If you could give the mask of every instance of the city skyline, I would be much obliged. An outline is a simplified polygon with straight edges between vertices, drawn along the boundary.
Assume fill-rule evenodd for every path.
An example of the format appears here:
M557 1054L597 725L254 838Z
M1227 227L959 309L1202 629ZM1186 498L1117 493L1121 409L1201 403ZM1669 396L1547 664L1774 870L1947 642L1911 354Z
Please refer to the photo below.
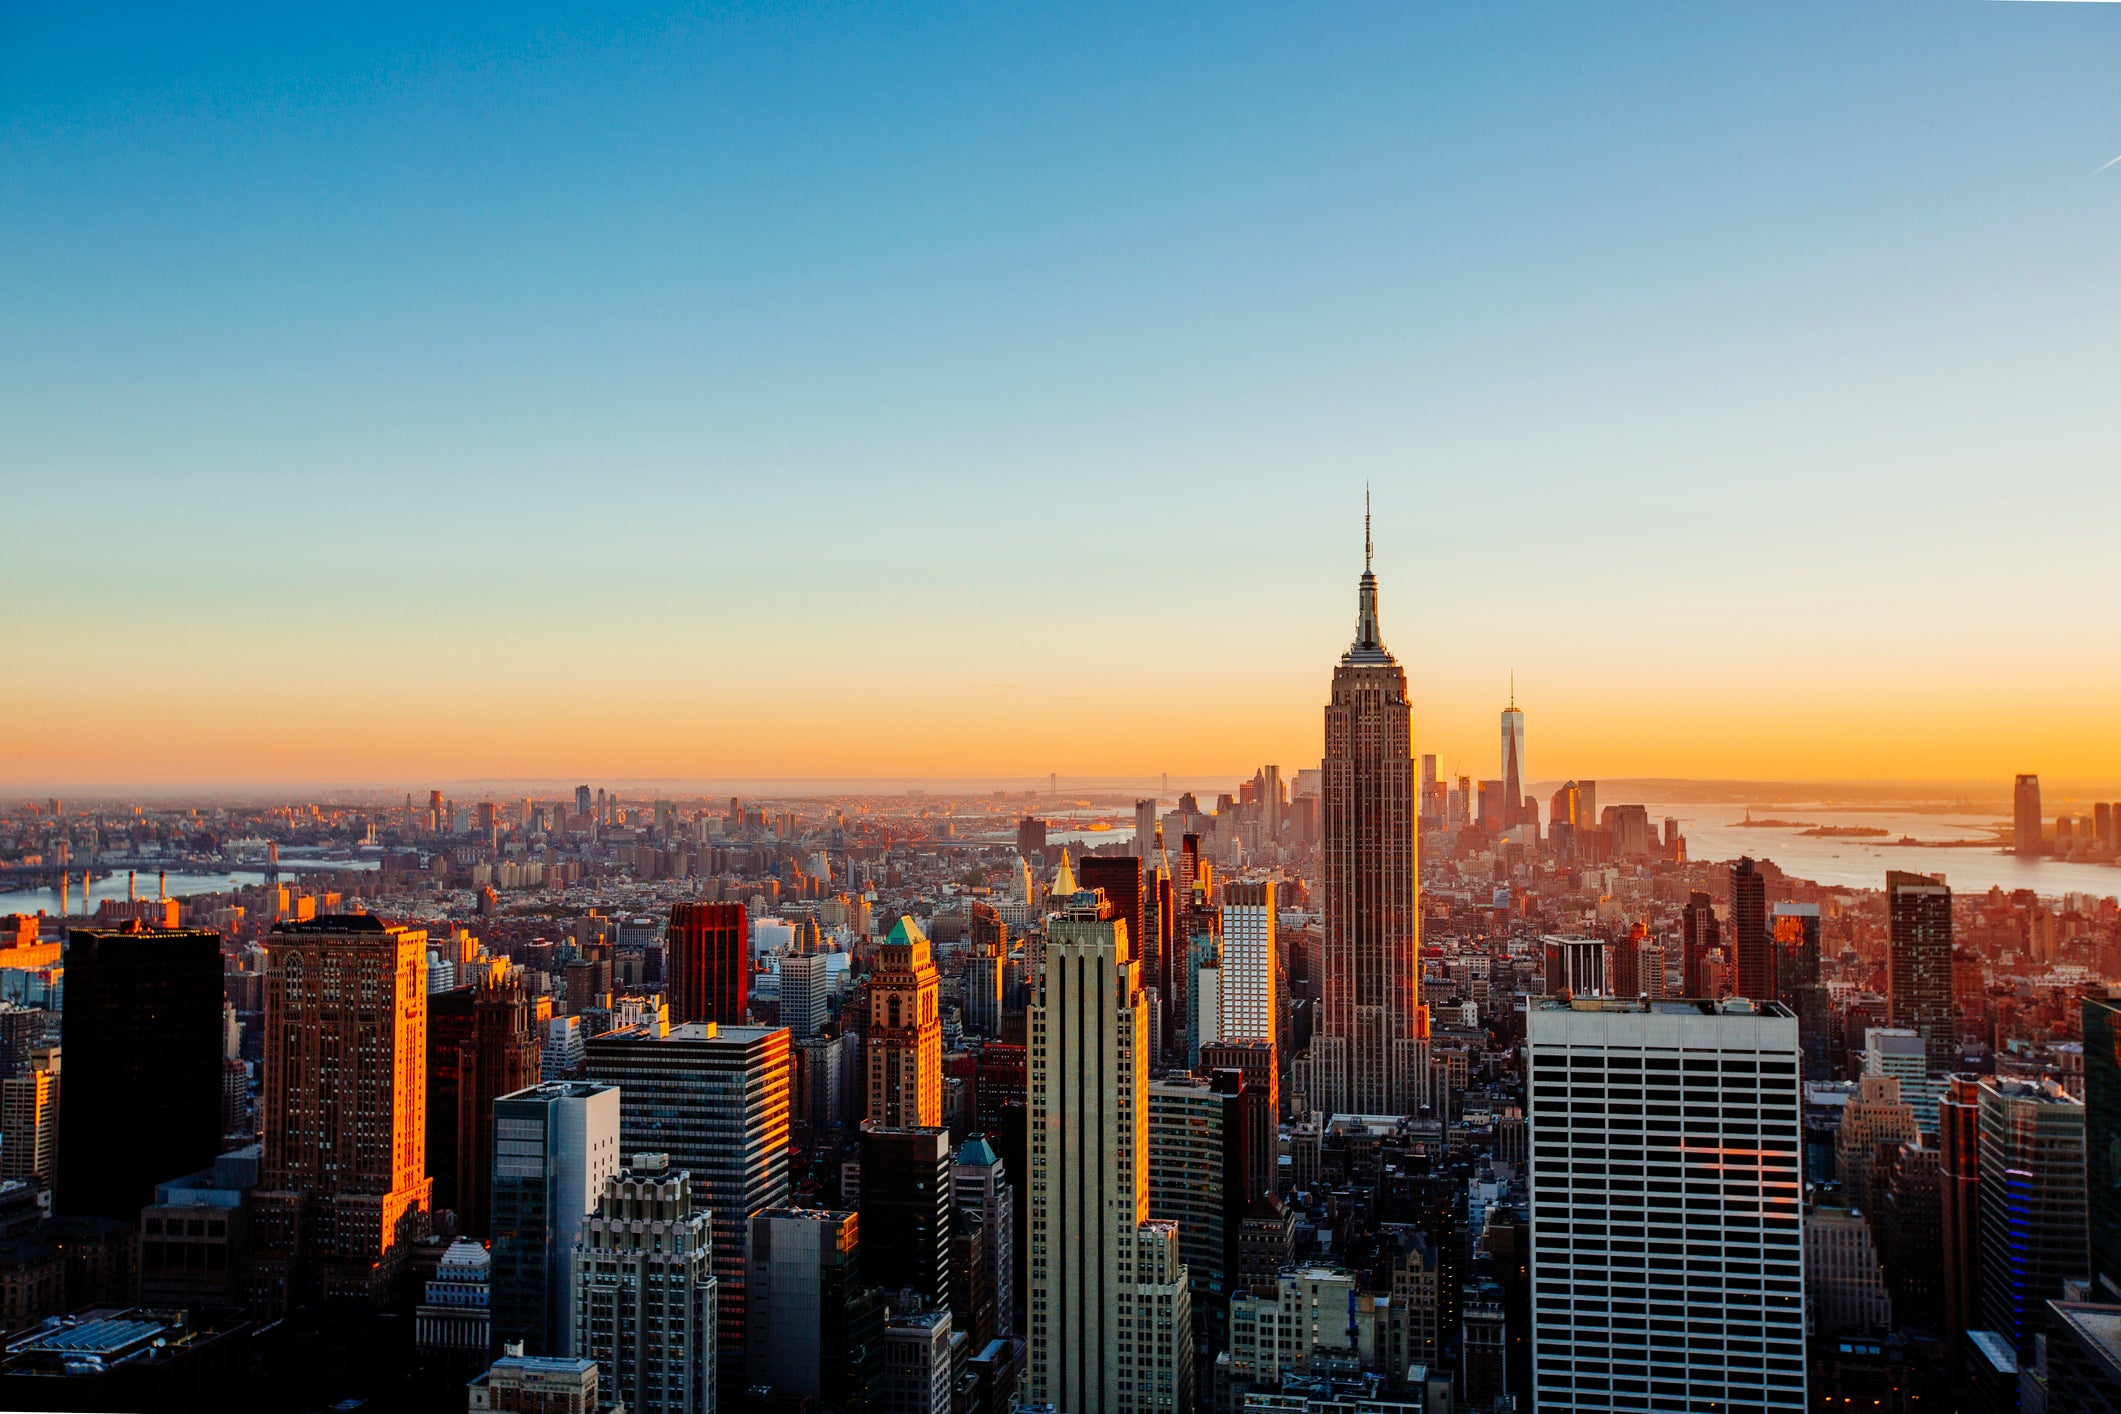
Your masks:
M2121 687L2117 629L2070 607L2110 592L2112 329L2121 291L2108 249L2117 203L2105 6L1753 7L1697 14L1626 5L1353 13L1329 27L1258 9L1209 27L1138 15L1099 28L1028 16L669 16L659 12L375 14L354 28L17 13L0 52L0 135L15 211L0 252L28 276L0 295L0 456L23 541L4 629L9 661L80 687L0 703L0 787L410 778L1194 774L1313 754L1312 664L1333 650L1359 487L1376 484L1380 565L1419 614L1399 633L1424 749L1480 777L1513 668L1536 763L1599 777L2121 779L2121 741L2051 709ZM1119 705L1051 679L1054 630L1160 665ZM1101 528L1049 553L1055 512ZM349 672L417 688L346 694Z

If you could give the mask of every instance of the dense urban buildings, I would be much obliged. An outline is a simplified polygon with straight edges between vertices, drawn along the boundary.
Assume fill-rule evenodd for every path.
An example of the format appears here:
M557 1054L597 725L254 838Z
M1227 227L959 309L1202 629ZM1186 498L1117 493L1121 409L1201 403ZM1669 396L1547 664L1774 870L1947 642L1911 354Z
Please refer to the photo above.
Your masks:
M2052 793L2035 861L1968 839L1948 888L1924 852L1862 884L1804 879L1782 842L1883 838L1808 807L1728 811L1747 848L1689 848L1684 802L1645 806L1630 781L1511 781L1508 718L1497 780L1413 769L1406 675L1381 645L1367 577L1356 641L1337 668L1319 763L1216 781L731 799L590 788L465 801L430 789L365 801L112 810L44 800L0 811L0 849L67 876L61 912L0 919L0 1323L28 1333L21 1362L56 1360L59 1320L126 1301L204 1313L215 1341L249 1341L256 1408L698 1406L745 1410L1286 1414L1686 1407L2005 1407L2023 1386L2055 1410L2100 1376L2098 1332L2117 1308L2115 983L2121 982L2121 903L2078 886L2121 856L2113 805ZM65 959L68 935L167 936L194 933L187 1092L208 1097L193 1158L107 1215L78 1212L59 1150L77 1049L98 1052L95 958ZM236 884L174 896L109 868L159 857ZM1977 887L1984 858L2033 872L2034 888ZM2008 816L2007 778L1981 811ZM99 866L86 912L79 860Z

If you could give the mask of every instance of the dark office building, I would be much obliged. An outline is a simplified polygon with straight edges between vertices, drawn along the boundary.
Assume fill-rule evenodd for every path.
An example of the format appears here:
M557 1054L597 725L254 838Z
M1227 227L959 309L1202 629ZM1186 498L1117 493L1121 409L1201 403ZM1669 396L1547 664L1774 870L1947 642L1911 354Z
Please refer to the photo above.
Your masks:
M135 1225L143 1208L154 1201L156 1185L212 1166L220 1148L222 1067L222 962L217 934L185 930L157 931L77 929L65 949L66 1003L63 1016L64 1096L60 1110L55 1203L62 1214L104 1217Z
M430 995L427 1152L436 1208L456 1211L461 1235L483 1240L488 1237L493 1145L493 1105L496 1098L538 1083L543 1048L532 999L517 977Z
M1047 825L1044 820L1033 817L1025 817L1019 821L1017 832L1017 846L1020 856L1028 860L1040 859L1046 847Z
M1709 955L1720 946L1720 928L1711 896L1704 892L1692 891L1682 917L1682 989L1685 999L1702 999L1707 997L1708 989L1706 965Z
M1141 857L1129 854L1114 856L1090 855L1080 860L1075 869L1080 889L1102 889L1113 910L1112 917L1126 921L1129 944L1140 957L1145 939Z
M953 1183L953 1161L949 1130L941 1127L888 1128L865 1124L861 1132L859 1216L863 1267L870 1281L889 1290L916 1289L936 1308L950 1307L950 1225Z
M1892 870L1886 875L1890 929L1889 998L1892 1025L1917 1031L1924 1038L1927 1069L1932 1076L1949 1073L1954 1067L1957 1048L1952 986L1952 897L1950 889L1927 875Z
M751 960L745 906L735 903L674 903L665 942L668 987L666 993L672 1027L695 1021L740 1025L746 1021Z
M1731 866L1729 915L1734 986L1737 995L1760 1001L1778 999L1774 952L1769 931L1765 881L1751 857L1743 857Z
M1201 1048L1201 1070L1217 1080L1217 1092L1236 1094L1240 1100L1244 1161L1244 1206L1263 1194L1272 1193L1276 1185L1278 1113L1278 1060L1275 1042L1254 1040L1204 1043ZM1222 1078L1225 1071L1236 1072L1234 1077Z
M2121 1001L2088 997L2083 1001L2082 1032L2084 1059L2087 1190L2091 1297L2098 1302L2121 1303L2121 1057L2115 1049L2121 1042Z

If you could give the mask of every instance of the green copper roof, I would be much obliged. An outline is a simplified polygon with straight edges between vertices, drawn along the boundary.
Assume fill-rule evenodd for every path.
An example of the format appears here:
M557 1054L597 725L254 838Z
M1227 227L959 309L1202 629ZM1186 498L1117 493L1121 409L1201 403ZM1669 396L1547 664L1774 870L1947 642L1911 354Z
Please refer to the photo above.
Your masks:
M918 925L910 915L902 915L896 922L886 939L888 943L901 944L924 943L928 941Z

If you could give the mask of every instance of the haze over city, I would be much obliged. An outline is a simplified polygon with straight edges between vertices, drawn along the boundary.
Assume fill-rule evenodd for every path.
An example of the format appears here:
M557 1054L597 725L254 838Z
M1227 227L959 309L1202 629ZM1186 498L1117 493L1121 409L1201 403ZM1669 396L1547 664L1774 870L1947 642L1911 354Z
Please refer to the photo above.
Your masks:
M0 4L0 1093L0 1409L289 1414L2104 1414L2121 1409L2121 296L2121 4L1776 0L1040 7L475 2L342 8Z
M1178 15L497 8L323 16L13 7L0 25L0 142L12 219L0 231L0 459L17 536L2 631L10 663L75 687L0 702L0 783L18 787L470 779L1232 775L1317 754L1316 664L1347 637L1342 588L1366 481L1423 748L1473 770L1511 681L1539 718L1539 769L1610 776L2121 781L2121 733L2098 729L2121 684L2113 557L2118 171L2109 6L1554 5ZM1138 665L1120 686L1069 669L1084 660Z

